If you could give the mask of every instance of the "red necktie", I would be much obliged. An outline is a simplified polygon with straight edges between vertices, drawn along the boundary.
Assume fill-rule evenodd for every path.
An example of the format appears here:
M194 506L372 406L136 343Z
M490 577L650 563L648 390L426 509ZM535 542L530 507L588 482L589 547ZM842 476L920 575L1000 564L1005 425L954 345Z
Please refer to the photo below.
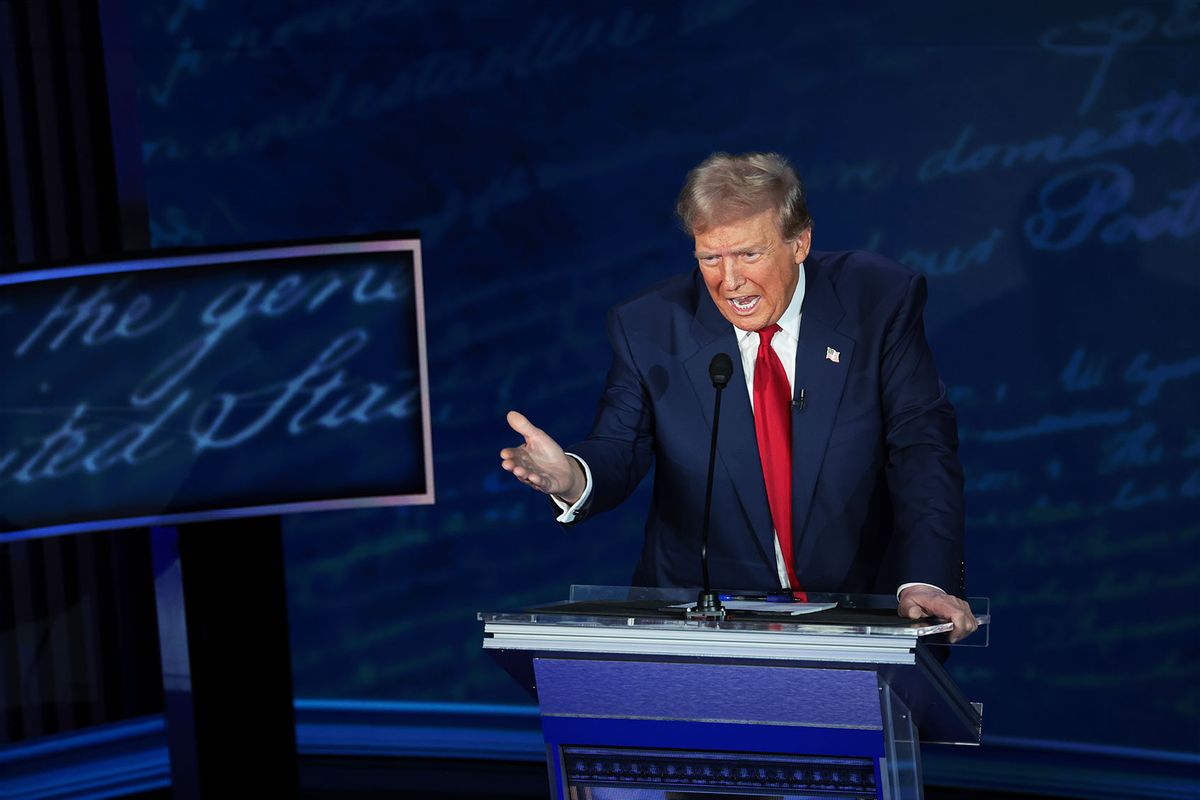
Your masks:
M800 588L793 565L792 542L792 514L791 391L788 379L781 361L771 346L772 336L781 330L776 323L757 332L760 338L754 373L754 417L756 433L771 515L792 589L799 594Z

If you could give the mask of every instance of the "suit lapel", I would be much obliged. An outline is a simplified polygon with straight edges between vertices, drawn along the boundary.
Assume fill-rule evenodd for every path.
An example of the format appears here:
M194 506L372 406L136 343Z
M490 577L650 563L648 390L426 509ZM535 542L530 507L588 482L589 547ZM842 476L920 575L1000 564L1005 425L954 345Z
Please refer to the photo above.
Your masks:
M707 423L707 431L711 431L715 391L708 373L709 364L716 353L725 352L732 358L735 375L723 392L718 437L718 469L723 469L731 481L743 510L752 528L762 556L773 567L775 563L774 529L770 514L745 376L737 340L733 328L711 301L702 283L697 279L697 308L691 332L699 348L695 353L683 360L683 365L696 393L702 413ZM721 511L714 508L714 518L720 518Z
M853 339L835 330L845 313L827 271L818 267L819 259L811 258L805 263L806 282L796 359L795 396L797 402L793 404L793 549L797 571L803 574L804 565L810 563L816 542L806 529L816 484L852 361L855 343ZM803 407L798 404L801 389L805 392Z

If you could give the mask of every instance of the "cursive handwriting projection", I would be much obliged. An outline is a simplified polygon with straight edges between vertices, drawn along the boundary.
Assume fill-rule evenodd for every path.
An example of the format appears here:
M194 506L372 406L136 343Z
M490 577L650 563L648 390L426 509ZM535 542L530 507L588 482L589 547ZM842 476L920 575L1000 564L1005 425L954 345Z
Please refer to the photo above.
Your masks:
M420 4L411 0L337 0L326 5L308 7L296 15L282 20L269 29L251 26L235 29L226 39L222 47L201 51L194 49L191 38L182 39L175 57L162 82L149 87L148 96L156 105L166 107L172 99L178 84L183 78L203 76L214 70L228 67L240 58L266 59L289 47L304 46L297 40L319 38L333 31L336 36L396 16L421 13ZM165 34L176 36L181 34L190 11L207 12L206 0L181 0L180 5L163 26Z
M204 11L207 0L179 0L175 10L167 17L166 28L167 32L172 33L176 33L179 29L191 11Z
M136 406L144 406L156 402L188 376L219 343L227 333L248 319L258 316L269 318L281 317L298 308L310 313L320 308L335 295L344 290L350 292L353 302L363 304L379 301L394 302L406 297L408 289L400 285L395 277L387 278L374 288L375 269L368 267L358 272L356 279L351 282L335 272L308 279L295 272L270 283L261 281L239 282L223 290L200 314L203 331L182 346L153 369L133 391L131 401Z
M441 181L442 199L436 202L440 209L413 221L412 226L422 231L423 241L436 243L446 236L461 220L469 218L476 229L483 229L494 215L505 209L526 201L540 193L562 190L571 185L583 183L605 173L649 162L678 151L682 144L682 137L647 136L627 145L610 147L597 157L577 159L569 163L557 162L544 163L532 169L523 165L505 167L473 186L463 186Z
M1157 439L1158 429L1154 423L1146 422L1132 430L1120 432L1109 440L1106 453L1097 470L1098 474L1104 474L1124 469L1137 468L1158 464L1163 461L1164 447Z
M974 267L982 267L988 263L998 243L1003 237L1003 232L998 228L993 228L987 236L965 247L953 247L944 252L912 249L905 252L899 258L900 262L924 274L932 277L958 274Z
M361 350L370 338L366 330L358 329L339 335L298 375L285 382L241 393L221 392L207 401L194 413L189 431L196 452L235 447L258 435L297 400L304 402L288 421L287 430L294 437L317 425L333 430L351 421L366 425L385 417L404 419L415 412L418 398L415 389L395 397L390 387L377 383L368 383L363 387L353 385L342 366ZM236 421L237 412L249 410L249 420Z
M1086 348L1080 347L1075 349L1068 363L1064 368L1059 379L1063 390L1067 392L1075 392L1086 391L1103 386L1106 380L1107 357L1102 355L1089 355Z
M1108 128L1086 127L1072 133L1044 135L1024 141L996 144L973 144L974 129L972 125L964 126L959 136L949 148L937 151L923 160L916 175L923 183L947 176L976 173L995 168L1008 169L1018 166L1042 163L1056 164L1068 161L1086 160L1138 147L1154 149L1168 143L1187 144L1200 138L1200 94L1182 95L1172 89L1160 97L1115 112L1115 125Z
M211 135L198 149L208 159L219 160L262 150L277 142L295 140L327 129L346 119L362 122L398 112L410 107L471 92L487 91L511 81L523 81L614 50L623 51L647 39L656 21L655 15L624 7L611 14L583 17L572 14L544 14L531 21L514 41L501 41L482 53L466 48L450 48L421 53L416 60L386 71L387 80L379 83L353 77L361 71L355 63L333 70L310 102L245 125L234 125ZM273 57L281 49L278 39L290 40L300 32L312 34L339 18L332 12L301 27L286 21L272 31L237 30L224 47L199 50L187 36L178 41L178 51L162 82L147 89L150 100L159 108L169 108L182 79L234 67L251 58ZM153 158L182 159L191 156L192 147L173 138L152 139L142 148L145 162Z
M236 212L231 208L227 199L218 193L213 193L209 199L208 209L195 220L189 219L186 210L178 206L169 205L152 215L150 221L151 240L156 247L165 247L189 245L202 245L209 240L215 226L214 222L223 224L239 238L245 238L248 232L246 226L239 220ZM144 160L148 160L148 154Z
M1200 4L1192 0L1176 0L1171 13L1159 24L1157 16L1149 9L1132 7L1110 16L1089 19L1052 29L1042 34L1040 44L1049 51L1072 56L1096 58L1096 63L1091 80L1077 110L1080 116L1090 110L1102 89L1110 67L1119 50L1147 39L1157 28L1163 37L1170 40L1200 36Z
M1155 28L1156 18L1150 11L1138 8L1129 8L1113 16L1084 20L1070 25L1048 30L1041 38L1041 45L1050 51L1081 57L1094 57L1098 60L1091 81L1078 109L1079 114L1087 113L1098 96L1115 55L1121 48L1146 38Z
M1093 346L1065 348L1063 370L1049 376L1051 402L1068 414L1034 416L1033 424L1018 424L1022 414L1006 414L1002 405L965 412L982 419L997 414L1012 426L971 431L967 491L971 494L969 529L1003 539L1005 545L992 551L986 570L1023 576L992 595L996 606L1054 608L1067 618L1102 607L1109 616L1102 638L1094 634L1076 635L1079 625L1068 625L1067 636L1041 648L1088 651L1151 640L1165 653L1173 652L1176 640L1167 629L1147 631L1139 620L1123 622L1123 608L1191 595L1200 584L1200 570L1193 557L1200 540L1194 509L1200 494L1200 433L1187 418L1188 402L1200 380L1200 356L1173 341L1165 353L1129 349L1118 357L1115 349L1097 353ZM1046 383L1029 387L1028 397L1039 398L1049 389ZM1096 672L1119 681L1123 668L1115 666Z
M1124 211L1134 193L1135 175L1124 166L1114 163L1096 163L1076 169L1047 181L1039 190L1037 211L1024 221L1024 232L1031 245L1039 250L1064 251L1079 245L1095 235L1106 244L1119 244L1135 239L1146 243L1164 236L1183 239L1200 232L1200 180L1167 194L1167 203L1147 214L1139 216Z
M156 317L146 320L154 305L149 295L143 293L135 296L118 311L116 297L130 282L126 279L102 283L87 297L76 301L76 286L68 287L59 300L15 349L16 357L24 357L45 337L50 337L45 348L52 353L67 343L73 334L78 333L80 343L88 347L104 344L118 338L129 340L139 339L155 331L168 321L174 313L178 303L174 301Z
M135 422L108 435L92 435L108 427L88 418L89 403L79 403L59 427L39 440L33 441L27 453L22 453L20 448L11 448L0 456L0 486L11 483L30 484L40 480L62 478L82 472L94 475L101 474L118 465L137 466L163 453L171 445L170 434L164 432L164 426L189 400L191 392L184 390L177 395L153 418L146 422ZM5 469L13 467L12 473L5 476Z
M81 281L13 305L23 316L11 352L30 388L6 394L8 405L35 392L46 405L4 408L0 420L0 486L22 486L74 476L100 475L118 467L136 468L166 455L168 461L258 443L263 464L272 462L271 447L318 433L411 418L421 411L416 367L396 338L414 341L402 326L415 309L410 273L376 257L342 256L307 271L276 269L280 262L239 266L229 275L216 270L169 270Z
M1101 411L1076 411L1067 415L1044 415L1035 423L1014 428L994 430L985 430L979 435L982 441L991 442L1010 441L1051 435L1069 431L1074 431L1097 427L1111 427L1123 424L1131 419L1132 413L1127 409L1112 409Z
M1172 363L1152 365L1150 353L1141 352L1128 366L1124 374L1125 381L1143 387L1136 399L1138 406L1145 406L1157 400L1164 385L1169 382L1200 375L1200 356L1196 356Z

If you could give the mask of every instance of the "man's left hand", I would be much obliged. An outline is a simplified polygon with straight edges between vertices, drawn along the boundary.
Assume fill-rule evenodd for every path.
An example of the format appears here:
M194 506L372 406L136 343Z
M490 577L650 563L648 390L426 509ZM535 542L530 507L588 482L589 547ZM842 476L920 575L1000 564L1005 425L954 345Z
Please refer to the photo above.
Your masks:
M906 587L899 595L898 614L902 617L914 619L930 616L950 620L955 627L949 634L949 641L953 643L959 641L974 632L979 626L966 601L930 586L919 586Z

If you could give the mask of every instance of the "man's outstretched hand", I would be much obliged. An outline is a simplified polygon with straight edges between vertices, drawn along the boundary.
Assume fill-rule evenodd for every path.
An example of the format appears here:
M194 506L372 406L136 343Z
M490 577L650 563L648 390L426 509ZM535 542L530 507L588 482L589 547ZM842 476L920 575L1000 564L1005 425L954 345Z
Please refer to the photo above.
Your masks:
M918 619L928 616L946 619L954 623L954 628L949 634L949 642L954 643L973 633L978 628L978 624L966 601L930 586L918 585L905 588L900 594L898 608L898 615L910 619Z
M556 441L543 431L535 426L521 413L511 410L507 415L507 421L511 428L525 439L521 446L504 448L500 452L502 468L510 472L522 482L543 493L554 495L569 503L575 503L583 493L586 486L586 479L578 462L566 455Z

